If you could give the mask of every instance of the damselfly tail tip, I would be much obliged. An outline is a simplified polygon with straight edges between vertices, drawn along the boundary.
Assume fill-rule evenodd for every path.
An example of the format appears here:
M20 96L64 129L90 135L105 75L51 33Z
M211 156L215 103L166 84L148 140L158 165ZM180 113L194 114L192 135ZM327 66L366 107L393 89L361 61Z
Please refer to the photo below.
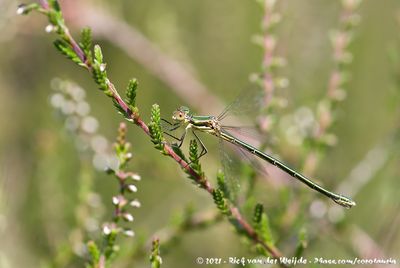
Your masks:
M348 209L349 209L356 205L356 202L355 202L351 199L347 197L340 195L339 195L335 198L333 198L333 201L338 204Z

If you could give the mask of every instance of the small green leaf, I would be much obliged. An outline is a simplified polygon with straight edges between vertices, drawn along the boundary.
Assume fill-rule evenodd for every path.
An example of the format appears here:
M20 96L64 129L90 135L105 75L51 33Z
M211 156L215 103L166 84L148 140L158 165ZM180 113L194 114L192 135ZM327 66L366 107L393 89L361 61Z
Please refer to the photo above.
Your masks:
M100 45L95 45L94 50L94 61L92 70L92 74L95 81L99 86L100 89L107 95L111 97L112 95L108 87L107 82L106 64L103 61L103 56Z
M103 63L103 56L101 48L99 45L95 45L94 48L94 54L95 60L99 65Z
M156 146L154 147L164 153L164 139L162 134L161 121L160 109L158 105L154 104L152 107L151 112L151 121L149 124L149 129L153 144Z
M230 192L227 185L225 175L223 171L219 170L217 174L217 181L218 187L224 194L224 196L228 197L230 196Z
M269 223L269 219L266 213L265 212L262 214L261 223L261 227L262 225L261 232L262 236L264 239L268 244L274 244L274 241L273 241L271 229Z
M106 73L101 71L98 65L94 65L92 71L93 78L96 83L99 87L99 89L106 92L108 89L107 82L106 84L107 78Z
M93 61L92 60L92 51L91 53L92 45L92 36L91 29L89 28L83 28L81 34L81 40L80 44L79 44L89 62Z
M134 78L129 81L126 92L127 99L127 103L132 110L136 105L136 92L138 85L137 79Z
M224 193L219 189L214 189L213 193L212 193L214 201L217 206L218 209L225 215L230 215L231 213L229 209L228 205L224 196Z
M198 144L196 140L192 140L190 141L189 152L189 161L190 159L192 169L196 171L197 174L201 174L202 172L201 165L199 161L198 150Z
M198 145L196 140L192 140L190 141L189 152L189 157L190 161L194 164L198 163Z
M254 225L258 226L260 224L262 217L263 212L264 208L263 210L263 205L261 204L256 204L255 209L254 207L253 220Z
M269 219L267 215L264 211L263 205L261 204L257 204L254 209L253 218L253 225L255 230L258 235L265 243L270 245L274 245L274 240L273 242L272 234L269 223Z
M58 50L65 56L70 59L74 62L78 64L81 64L82 62L73 49L70 45L70 44L63 40L59 39L58 39L54 41L54 44L57 49Z
M201 165L199 161L198 152L198 144L196 140L192 140L190 141L189 152L189 160L190 166L195 172L197 174L202 178L204 177L204 174L202 170ZM191 173L185 170L185 171L189 176L189 178L193 180L198 184L197 178L193 176L192 175ZM200 183L200 186L204 186L204 185Z

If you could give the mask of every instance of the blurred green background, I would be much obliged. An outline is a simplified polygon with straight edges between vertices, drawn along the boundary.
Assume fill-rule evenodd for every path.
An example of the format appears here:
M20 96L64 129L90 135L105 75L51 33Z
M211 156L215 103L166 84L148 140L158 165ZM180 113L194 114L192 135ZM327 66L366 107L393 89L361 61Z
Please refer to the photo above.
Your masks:
M55 77L73 81L86 90L87 100L91 107L91 113L99 122L98 132L113 142L121 119L108 99L99 91L87 73L62 57L53 47L54 36L43 31L48 22L40 15L16 16L16 1L2 0L0 4L0 149L0 267L37 267L54 257L63 241L73 240L72 230L76 224L79 187L83 174L89 173L103 205L93 209L100 223L111 217L111 196L117 192L117 183L105 174L90 167L91 153L77 150L75 137L65 130L63 118L58 116L50 104L52 93L51 82ZM262 185L255 198L264 204L271 219L275 239L285 255L290 256L296 244L296 234L304 228L312 239L304 253L307 258L393 258L400 262L400 198L398 139L391 137L399 127L400 64L393 64L390 55L400 53L400 2L395 0L378 1L364 0L358 11L361 19L350 48L354 58L348 69L352 79L346 84L347 99L338 106L338 121L332 130L338 137L338 144L326 152L316 173L324 185L333 189L355 172L362 178L368 179L356 192L357 207L344 211L344 219L338 224L330 222L328 213L319 218L313 217L308 206L284 226L274 218L283 208L279 201L280 193ZM86 21L79 18L87 12L101 11L119 21L123 21L143 34L164 54L179 61L189 72L207 87L209 94L227 104L249 84L249 75L260 70L263 52L252 40L259 34L263 10L255 1L198 1L98 0L94 1L60 1L72 32L76 37L82 22L94 28L101 26L104 21ZM288 99L288 106L282 114L289 114L301 107L309 107L314 111L317 102L325 94L332 63L332 52L329 34L337 26L341 7L340 1L279 1L275 9L283 17L275 32L278 39L278 54L286 58L287 64L281 72L291 83L283 92L277 92ZM136 239L149 240L158 229L171 225L171 219L189 203L198 211L214 210L214 204L207 193L192 185L185 175L172 160L161 156L140 129L129 124L128 139L132 143L134 158L129 168L142 176L137 196L143 206L133 212L135 220L132 226L138 236L121 240L123 261L116 262L115 267L149 267L147 255L128 257ZM139 80L138 103L142 117L148 122L151 104L159 103L164 118L169 118L172 111L181 104L192 105L145 66L104 35L95 34L95 41L102 46L110 78L122 93L129 79L135 77ZM252 256L225 219L212 227L182 234L181 240L162 255L165 267L192 267L196 257ZM215 140L205 138L210 152L202 161L206 174L213 179L219 163ZM301 148L279 148L295 167L301 167ZM300 196L297 183L289 183L287 191L292 203ZM300 194L311 200L318 195L306 190ZM354 172L355 167L366 157L370 161ZM378 152L367 154L378 145ZM214 111L220 108L202 106ZM321 199L329 208L331 202ZM203 112L200 104L194 109ZM375 171L373 163L380 163Z

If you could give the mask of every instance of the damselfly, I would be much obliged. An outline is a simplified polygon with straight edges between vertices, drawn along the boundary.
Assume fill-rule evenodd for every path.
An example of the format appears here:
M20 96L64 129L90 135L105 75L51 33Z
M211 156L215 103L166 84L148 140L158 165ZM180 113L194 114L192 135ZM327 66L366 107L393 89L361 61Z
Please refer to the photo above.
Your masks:
M169 134L171 136L179 140L178 146L179 148L182 144L188 131L191 131L202 147L202 150L199 156L199 158L206 154L208 152L203 143L196 134L196 130L210 134L230 143L244 150L277 167L299 181L305 184L312 189L317 191L322 194L331 199L338 204L346 208L351 208L356 204L353 200L345 196L329 191L293 169L279 160L267 154L253 146L236 137L229 132L229 127L224 128L224 125L220 122L226 116L226 109L219 117L207 115L203 116L191 114L189 108L182 106L173 112L172 118L175 123L171 123L166 120L163 120L171 125L169 130L175 130L181 127L185 127L185 131L181 137L177 138Z

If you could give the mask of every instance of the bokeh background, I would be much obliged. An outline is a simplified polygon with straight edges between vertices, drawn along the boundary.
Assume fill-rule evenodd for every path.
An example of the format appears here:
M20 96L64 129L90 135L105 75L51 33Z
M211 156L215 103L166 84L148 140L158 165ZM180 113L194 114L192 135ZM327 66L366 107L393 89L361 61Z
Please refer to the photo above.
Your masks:
M99 91L87 73L61 56L53 47L54 35L45 32L46 20L42 15L16 16L17 1L0 0L0 11L0 267L41 267L55 258L62 259L63 245L73 251L68 267L83 267L80 238L74 230L83 216L84 229L96 234L96 228L112 216L110 199L118 190L115 180L91 164L102 165L104 151L110 153L121 117L107 98ZM270 218L274 237L283 254L290 257L296 247L299 230L305 230L310 240L303 255L310 259L369 258L400 259L400 203L399 140L395 137L399 127L400 62L395 61L400 51L400 3L395 0L378 1L364 0L357 11L361 20L354 30L354 39L349 49L354 59L346 68L351 78L345 85L347 99L339 104L337 121L331 131L337 135L338 143L326 151L314 174L329 188L351 193L358 205L350 210L337 210L332 203L294 182L281 187L259 182L254 198L263 203ZM249 75L260 71L263 54L262 48L254 43L255 36L261 34L262 7L255 1L210 0L196 1L101 0L95 1L60 1L72 33L76 36L83 25L93 27L95 42L101 44L106 59L109 76L122 93L131 77L139 80L138 103L142 117L148 122L151 104L160 104L163 117L168 118L174 109L182 104L190 106L197 112L216 112L249 85ZM276 54L286 59L286 64L279 72L289 83L288 87L275 93L287 99L287 107L279 111L282 117L295 113L301 108L315 110L317 102L325 95L330 73L333 67L330 34L338 25L342 6L340 1L278 1L275 10L282 18L274 32L278 43ZM121 254L114 267L148 267L148 252L134 249L137 244L144 244L162 229L173 225L174 220L188 204L197 212L216 211L210 195L193 185L173 161L160 155L153 147L147 136L135 126L129 125L128 132L134 156L130 168L142 176L136 196L143 206L133 212L135 238L120 238ZM161 252L165 267L192 267L196 257L256 256L235 232L228 221L224 220L207 228L179 233L179 241ZM54 89L66 84L68 80L85 90L91 118L86 118L86 128L103 147L94 152L85 143L87 136L70 132L63 115L53 108L57 103ZM299 169L304 158L302 146L292 144L285 139L284 130L271 131L282 144L276 146L282 158ZM202 161L205 172L212 180L219 166L218 143L205 137L210 152ZM90 210L81 215L80 191L86 181L91 183ZM301 197L306 200L295 211L289 210Z

